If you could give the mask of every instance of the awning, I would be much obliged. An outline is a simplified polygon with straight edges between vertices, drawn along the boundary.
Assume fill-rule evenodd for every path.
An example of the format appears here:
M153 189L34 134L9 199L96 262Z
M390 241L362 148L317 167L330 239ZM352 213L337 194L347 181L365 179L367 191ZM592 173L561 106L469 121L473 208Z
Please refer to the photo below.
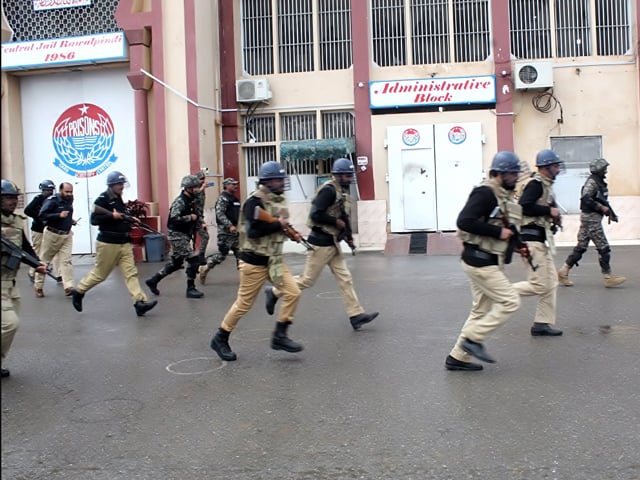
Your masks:
M348 156L355 152L355 139L351 137L349 138L342 138L281 142L280 147L280 158L291 160L313 160L334 159Z

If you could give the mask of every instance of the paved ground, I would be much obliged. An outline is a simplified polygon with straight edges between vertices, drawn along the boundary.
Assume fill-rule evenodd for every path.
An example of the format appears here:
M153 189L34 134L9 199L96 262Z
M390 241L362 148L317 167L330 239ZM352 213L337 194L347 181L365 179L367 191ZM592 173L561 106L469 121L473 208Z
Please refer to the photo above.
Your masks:
M231 259L212 272L204 300L184 299L184 276L179 272L161 283L160 305L145 318L137 318L117 273L85 297L85 313L77 314L59 287L47 282L45 299L34 298L22 272L23 301L22 323L6 365L13 375L2 381L2 478L7 480L220 479L362 479L637 480L640 476L640 382L638 378L640 247L614 247L613 264L629 279L623 288L604 290L592 249L573 276L577 286L559 291L559 325L566 331L562 338L532 338L528 333L535 302L525 298L522 309L486 343L498 362L479 373L446 372L442 364L467 314L470 300L467 281L455 257L415 256L389 257L371 252L348 258L364 306L382 313L377 321L357 332L351 330L331 276L327 271L313 289L305 292L290 336L307 347L300 355L275 352L268 347L273 320L264 313L262 299L241 322L231 341L239 361L223 365L209 348L209 338L236 294L236 272ZM305 257L293 254L288 259L294 273L301 270ZM514 281L523 277L520 264L508 267ZM156 270L160 264L142 264L143 277ZM77 279L88 271L87 262L78 262Z

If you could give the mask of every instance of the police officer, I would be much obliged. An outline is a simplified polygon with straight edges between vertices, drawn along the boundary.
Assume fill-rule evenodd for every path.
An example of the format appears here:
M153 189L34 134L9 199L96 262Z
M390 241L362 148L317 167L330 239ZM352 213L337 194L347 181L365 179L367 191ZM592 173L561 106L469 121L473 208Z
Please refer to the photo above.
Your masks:
M206 182L206 176L204 171L200 170L196 175L199 182L199 188L195 196L195 202L201 221L197 227L196 233L200 238L200 243L198 251L200 265L206 265L205 255L208 244L210 238L207 226L204 220L204 212L206 200L206 193L205 191L208 186Z
M223 180L223 190L216 202L215 208L217 228L217 240L218 252L208 257L205 266L200 267L199 278L202 284L205 284L208 272L216 266L222 263L226 258L230 250L236 258L236 266L238 263L238 240L239 236L237 227L240 210L240 203L237 195L239 182L233 178L230 177Z
M377 317L379 312L367 314L360 304L353 286L353 280L339 245L342 237L353 246L352 230L350 222L350 187L354 177L354 166L350 159L341 158L335 161L331 169L332 179L320 186L312 202L307 224L311 231L307 241L316 247L307 257L303 275L295 277L297 285L301 290L312 287L316 282L324 267L328 265L340 288L349 319L353 329L357 330ZM275 304L282 293L275 287L267 287L265 291L267 312L273 315Z
M240 224L239 242L240 246L239 262L240 282L236 300L224 317L220 326L211 341L210 346L225 361L236 361L236 354L231 351L228 341L230 333L234 330L239 320L250 310L267 279L271 281L282 293L283 300L281 310L271 342L271 349L298 352L304 350L302 345L288 338L287 331L293 320L300 295L300 290L284 262L283 255L283 244L286 239L283 230L288 224L288 209L284 194L288 181L285 171L278 162L268 161L259 168L259 188L249 196L242 206L242 220Z
M40 194L36 195L24 209L24 214L32 219L31 228L31 238L35 252L39 255L41 250L42 239L45 226L39 218L39 214L45 200L53 195L55 188L54 182L50 180L44 180L39 184ZM34 283L35 277L35 269L31 267L28 274L30 281ZM54 263L57 263L57 257L54 257ZM62 278L59 276L59 282L62 282ZM59 271L57 267L55 271Z
M509 240L515 233L504 224L512 223L517 227L521 220L521 207L513 200L513 193L520 169L519 160L515 153L507 151L501 151L494 156L490 169L490 177L472 191L457 219L458 236L463 242L461 264L470 281L473 300L470 313L453 348L444 363L447 370L479 371L483 369L482 365L470 361L472 356L489 363L496 362L487 352L483 344L487 336L505 322L520 307L520 296L504 273L504 264L509 245Z
M155 300L150 302L141 288L135 263L130 233L132 227L131 222L140 223L138 218L126 216L126 208L122 198L122 194L127 180L121 172L113 171L107 175L107 190L99 195L94 203L94 210L91 215L91 225L98 225L99 231L96 242L96 256L94 268L83 278L72 292L72 302L75 310L82 312L82 301L84 296L90 289L104 281L116 266L119 267L127 288L133 300L135 312L138 316L142 316L158 304Z
M1 297L2 301L1 330L1 360L3 365L19 325L20 294L16 283L17 268L13 269L9 268L9 255L3 250L2 255L1 278ZM1 179L1 229L2 237L12 242L26 252L37 258L36 253L25 236L24 225L27 217L14 213L18 203L18 198L21 194L17 186L9 180ZM1 378L8 377L10 373L9 369L1 368ZM45 274L45 264L41 265L35 269L39 273Z
M186 175L181 182L182 192L172 203L169 214L168 225L169 232L168 237L172 247L171 259L161 270L145 282L153 294L159 295L158 284L164 277L182 268L185 260L188 264L186 271L187 281L186 298L200 298L205 295L195 288L195 280L200 262L198 253L194 251L192 243L194 233L202 221L196 202L196 197L200 187L200 183L196 175Z
M536 157L536 163L537 171L524 186L519 201L523 215L521 233L522 237L527 243L537 268L533 270L530 265L525 266L528 271L527 280L515 283L514 287L521 296L539 295L534 322L531 328L531 336L557 336L562 335L562 331L553 327L556 320L556 296L558 283L556 271L553 260L555 249L552 229L554 222L559 222L560 212L555 202L555 196L553 190L553 184L556 177L564 168L564 164L554 151L546 149L539 152Z
M564 265L558 270L558 277L561 284L565 286L572 286L573 282L569 278L569 270L577 265L588 248L590 240L594 243L598 252L600 266L604 281L604 286L608 288L620 285L627 279L622 276L613 275L610 263L611 249L602 226L602 220L605 215L611 220L618 221L608 205L608 187L605 180L609 163L603 157L592 161L589 166L591 174L586 181L581 190L580 208L581 210L579 231L577 237L577 244L565 261Z
M55 256L59 256L59 273L62 277L65 296L70 296L72 292L74 283L72 262L73 233L71 228L76 223L73 219L73 184L64 181L59 187L59 193L48 198L44 203L38 218L46 225L43 235L41 250L41 260L49 265ZM36 273L34 285L36 297L44 297L44 275Z

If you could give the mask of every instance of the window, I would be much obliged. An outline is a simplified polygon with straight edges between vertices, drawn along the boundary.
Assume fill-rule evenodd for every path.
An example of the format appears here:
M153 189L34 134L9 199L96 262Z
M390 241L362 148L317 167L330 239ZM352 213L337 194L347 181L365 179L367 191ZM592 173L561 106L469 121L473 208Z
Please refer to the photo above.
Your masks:
M327 111L321 113L322 119L322 130L323 138L327 139L334 138L347 138L355 136L354 114L349 111Z
M313 45L313 29L311 0L278 0L278 19L279 59L280 73L305 72L314 70Z
M372 0L372 25L373 59L376 64L383 67L385 66L406 65L406 45L404 0Z
M631 53L631 40L630 33L631 15L630 0L510 0L511 49L515 56L523 59L598 56L627 55Z
M316 133L316 112L306 112L304 113L281 114L280 117L282 141L309 140L317 138Z
M244 66L244 70L251 75L261 75L272 74L274 70L273 61L273 38L271 22L272 20L272 9L271 0L243 0L241 5L242 29L242 47Z
M490 29L488 0L454 0L454 28L455 62L478 62L486 60L490 53Z
M319 19L320 69L325 70L348 69L352 63L351 36L351 19L350 0L320 0L319 5Z
M449 0L417 0L412 2L411 11L411 34L413 45L412 60L414 64L450 63L449 9Z
M244 150L248 177L258 176L259 168L263 163L277 159L276 147L275 143L276 139L276 118L274 114L258 115L244 117L245 123L245 146Z

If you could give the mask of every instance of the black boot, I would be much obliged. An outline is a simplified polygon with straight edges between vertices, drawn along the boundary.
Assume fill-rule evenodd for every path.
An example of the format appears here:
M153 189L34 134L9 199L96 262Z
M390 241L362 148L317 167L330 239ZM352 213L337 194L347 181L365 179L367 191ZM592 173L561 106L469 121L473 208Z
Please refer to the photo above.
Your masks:
M0 377L5 378L10 376L10 371L7 369L2 368L1 370Z
M266 310L269 315L273 315L274 311L278 298L273 292L273 287L266 287L264 291L266 297L265 300L265 304Z
M276 322L276 329L274 332L272 337L271 348L275 350L282 350L293 353L302 351L304 347L300 344L293 341L287 336L287 330L291 322L287 321L288 322Z
M235 361L237 357L235 353L231 351L228 341L230 333L220 327L214 336L211 341L210 346L219 356L222 360L229 361Z
M354 330L358 330L365 324L369 323L376 318L379 314L378 312L374 312L369 314L364 313L350 317L350 322Z
M72 299L72 304L76 311L81 312L82 312L83 309L82 302L84 295L83 293L79 293L76 289L73 289L71 293Z
M189 298L202 298L204 295L204 293L196 289L195 285L195 281L191 279L190 278L187 282L186 297Z
M134 305L134 306L137 316L142 316L147 312L152 309L157 305L157 301L155 300L149 302L140 300L138 300Z
M145 281L145 283L153 294L159 296L160 292L157 287L158 283L167 275L161 274L163 273L158 272L150 278Z

